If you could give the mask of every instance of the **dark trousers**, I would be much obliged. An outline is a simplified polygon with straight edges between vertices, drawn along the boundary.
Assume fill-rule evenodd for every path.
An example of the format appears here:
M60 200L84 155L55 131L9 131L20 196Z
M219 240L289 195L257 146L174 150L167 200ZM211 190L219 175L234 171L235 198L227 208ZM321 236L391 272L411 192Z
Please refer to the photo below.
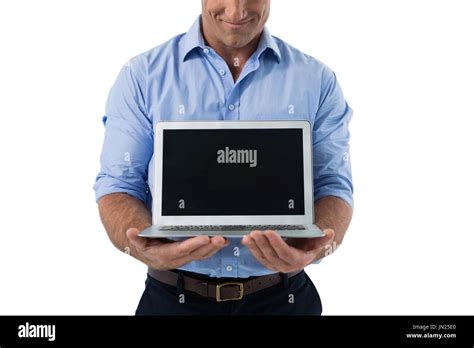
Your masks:
M279 284L245 296L241 300L218 302L214 299L201 296L192 292L179 290L180 286L176 287L165 284L148 275L145 284L145 289L136 311L136 315L258 315L307 315L320 316L322 311L322 304L318 293L310 278L303 271ZM229 278L220 278L222 282L237 280Z

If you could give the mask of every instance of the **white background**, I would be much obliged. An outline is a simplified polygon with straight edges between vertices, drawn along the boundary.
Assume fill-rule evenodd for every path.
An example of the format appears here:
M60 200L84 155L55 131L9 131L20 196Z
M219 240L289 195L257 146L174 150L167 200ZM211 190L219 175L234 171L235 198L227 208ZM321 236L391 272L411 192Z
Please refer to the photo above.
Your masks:
M356 206L352 223L341 249L320 264L306 268L321 294L325 314L474 314L473 252L474 230L472 221L474 192L473 137L474 26L472 1L430 1L274 0L268 26L272 34L324 62L336 72L348 101L355 111L351 126L351 149ZM99 155L104 131L101 121L108 92L122 65L130 58L188 29L200 11L200 0L22 1L0 2L0 150L1 154L0 314L133 314L144 287L146 266L113 248L100 222L92 188L99 166Z

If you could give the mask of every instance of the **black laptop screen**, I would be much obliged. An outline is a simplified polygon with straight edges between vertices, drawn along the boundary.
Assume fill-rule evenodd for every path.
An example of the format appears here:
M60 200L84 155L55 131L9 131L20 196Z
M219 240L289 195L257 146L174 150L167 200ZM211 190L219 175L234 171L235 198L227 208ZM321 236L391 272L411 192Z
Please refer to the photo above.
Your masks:
M184 130L163 130L163 151L162 216L186 215L191 216L214 215L304 215L303 150L303 135L301 129L188 129Z

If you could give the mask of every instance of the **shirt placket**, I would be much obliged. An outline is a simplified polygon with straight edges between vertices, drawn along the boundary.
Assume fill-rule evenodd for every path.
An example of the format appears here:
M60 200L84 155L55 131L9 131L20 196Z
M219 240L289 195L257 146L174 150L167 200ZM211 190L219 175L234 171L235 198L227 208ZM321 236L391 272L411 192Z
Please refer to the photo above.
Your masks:
M240 120L240 83L248 74L257 69L259 65L255 55L251 56L235 84L230 70L225 62L215 51L207 47L202 51L210 63L220 76L224 90L224 105L221 111L224 120ZM228 247L222 249L220 253L220 272L222 277L238 277L240 250L240 238L236 239L232 238Z
M203 53L220 77L224 91L224 104L221 111L224 120L240 120L240 82L250 73L258 68L259 64L256 54L252 55L247 62L236 83L234 84L232 73L226 63L212 48L207 47L203 49Z

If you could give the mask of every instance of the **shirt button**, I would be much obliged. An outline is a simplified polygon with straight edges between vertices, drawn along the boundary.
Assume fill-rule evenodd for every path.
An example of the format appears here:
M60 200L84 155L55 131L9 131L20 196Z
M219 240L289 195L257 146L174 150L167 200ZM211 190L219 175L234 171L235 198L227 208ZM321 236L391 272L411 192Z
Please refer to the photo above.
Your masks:
M226 267L226 271L231 272L233 269L233 267L229 265Z
M208 48L204 48L206 49L203 49L203 51L205 54L209 54L209 52L210 52Z
M225 70L224 69L220 69L219 72L220 75L223 76L226 74Z
M232 111L235 109L235 105L234 104L230 104L228 107L229 110Z

